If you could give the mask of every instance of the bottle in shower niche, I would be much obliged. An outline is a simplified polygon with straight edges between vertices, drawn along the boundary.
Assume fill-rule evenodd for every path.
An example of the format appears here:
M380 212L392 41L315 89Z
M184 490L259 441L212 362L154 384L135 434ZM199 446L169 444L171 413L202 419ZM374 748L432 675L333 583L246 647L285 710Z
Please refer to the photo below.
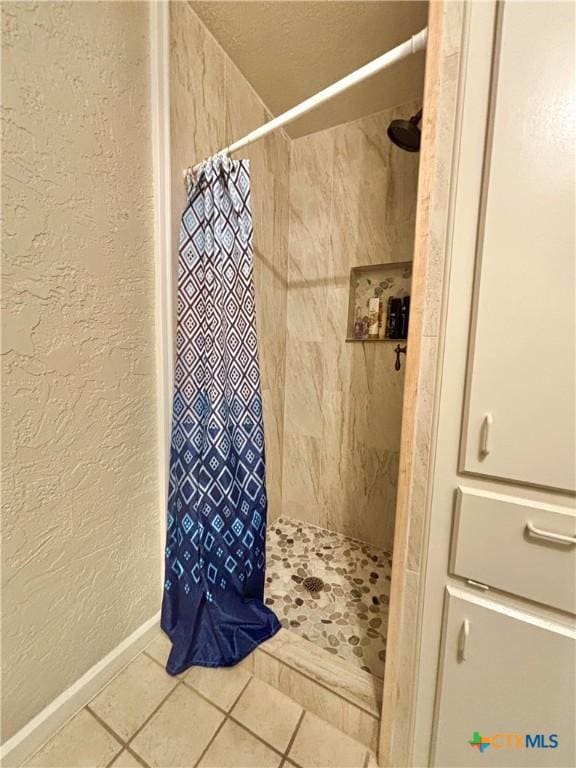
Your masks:
M400 329L399 338L407 339L408 335L409 312L410 308L410 296L405 296L402 300L400 315Z
M388 303L388 307L386 329L386 337L392 339L400 338L399 330L401 307L402 304L401 299L390 297Z
M360 309L358 306L356 309L356 315L354 325L354 338L361 340L364 336L364 324L360 316Z
M377 339L379 335L380 302L378 297L369 298L368 305L369 314L368 333L368 339Z
M378 339L385 339L386 335L386 319L384 315L384 303L381 297L379 299L379 308L378 331Z

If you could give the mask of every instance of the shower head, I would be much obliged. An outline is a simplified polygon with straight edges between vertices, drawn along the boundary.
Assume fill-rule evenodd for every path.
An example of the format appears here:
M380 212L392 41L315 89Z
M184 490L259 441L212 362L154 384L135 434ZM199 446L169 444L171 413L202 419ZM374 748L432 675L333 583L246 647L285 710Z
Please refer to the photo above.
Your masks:
M388 136L393 143L402 149L411 152L418 152L420 148L421 132L419 126L422 116L422 110L419 110L410 120L398 119L392 121L387 130Z

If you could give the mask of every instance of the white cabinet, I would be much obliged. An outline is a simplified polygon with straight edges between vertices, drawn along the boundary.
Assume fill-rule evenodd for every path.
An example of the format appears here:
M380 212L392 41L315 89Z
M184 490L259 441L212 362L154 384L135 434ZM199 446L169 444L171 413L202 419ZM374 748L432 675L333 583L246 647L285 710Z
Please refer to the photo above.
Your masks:
M574 79L574 3L505 2L467 2L462 50L448 247L449 279L433 454L434 466L426 502L430 509L415 709L413 766L559 767L576 765L574 736L576 717L576 582L575 517L574 513L576 396L574 170L576 98ZM476 733L490 741L483 754L472 744Z
M576 410L575 193L574 182L576 101L574 23L575 5L567 2L526 3L502 2L496 27L492 100L489 115L476 255L477 273L464 439L461 469L472 473L564 490L576 490L576 462L575 439Z
M576 679L576 641L574 632L565 626L450 587L447 592L440 685L438 693L436 729L433 744L433 765L443 768L487 765L502 768L545 766L556 768L576 765L574 730L576 715L574 684ZM467 743L475 740L474 733L491 740L481 757L479 748Z

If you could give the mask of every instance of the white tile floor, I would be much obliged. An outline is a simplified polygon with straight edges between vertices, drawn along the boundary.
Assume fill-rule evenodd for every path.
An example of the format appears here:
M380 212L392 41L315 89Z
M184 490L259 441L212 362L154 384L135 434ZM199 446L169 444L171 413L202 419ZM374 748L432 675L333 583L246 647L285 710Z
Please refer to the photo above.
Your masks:
M373 755L362 745L303 708L289 697L250 674L242 663L229 669L192 668L178 678L169 677L163 669L169 645L167 639L160 634L156 639L25 764L42 768L194 768L362 768L376 764Z

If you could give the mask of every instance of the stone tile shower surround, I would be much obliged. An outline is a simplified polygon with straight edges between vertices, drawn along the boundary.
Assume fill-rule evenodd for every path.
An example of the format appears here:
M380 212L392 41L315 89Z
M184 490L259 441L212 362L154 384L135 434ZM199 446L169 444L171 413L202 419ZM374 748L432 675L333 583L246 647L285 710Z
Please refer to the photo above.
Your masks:
M291 142L290 211L282 514L357 538L388 550L392 548L400 437L404 368L395 372L394 342L346 343L350 267L370 264L411 261L414 242L418 157L394 147L385 133L391 119L411 116L420 106L420 102L412 102Z
M307 615L307 629L291 610L301 598L294 578L303 565L298 548L279 565L271 565L274 583L267 594L290 608L286 620L300 622L300 633L340 657L378 676L383 675L391 547L393 535L404 370L394 371L394 343L346 343L350 267L412 260L418 158L393 147L385 133L390 119L412 115L421 104L411 103L293 141L280 131L272 134L241 152L251 161L257 315L264 407L270 530L281 514L280 530L288 519L314 540L319 525L328 541L339 540L333 551L342 562L337 564L344 599L340 617L325 616L327 621L340 621L335 632L325 631ZM244 77L186 3L170 4L170 59L173 232L175 237L185 196L180 169L208 156L272 118ZM365 589L380 602L359 616ZM375 556L374 569L367 572L361 560ZM345 583L347 575L362 582L353 586ZM330 562L322 560L323 574L328 577ZM372 547L343 537L369 542ZM279 552L274 541L270 553Z
M345 343L350 266L412 259L418 157L395 148L386 136L387 125L394 117L411 115L421 105L416 101L346 124L292 141L280 130L253 144L241 153L251 160L255 258L255 276L266 439L269 520L285 515L390 549L393 535L403 379L404 372L394 372L394 344L386 342L375 344ZM180 169L209 155L272 117L249 84L186 2L170 4L170 60L173 227L175 236L185 195Z

